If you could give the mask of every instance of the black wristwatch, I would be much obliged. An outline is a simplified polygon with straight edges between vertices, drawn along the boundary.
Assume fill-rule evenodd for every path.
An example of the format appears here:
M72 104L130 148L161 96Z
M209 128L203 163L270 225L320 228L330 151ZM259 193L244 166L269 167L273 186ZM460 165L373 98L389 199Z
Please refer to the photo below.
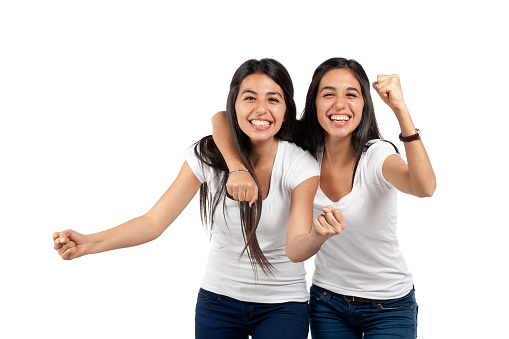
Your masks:
M419 129L416 129L416 133L412 135L405 137L404 138L400 132L399 136L399 139L403 142L409 142L421 139L421 133Z

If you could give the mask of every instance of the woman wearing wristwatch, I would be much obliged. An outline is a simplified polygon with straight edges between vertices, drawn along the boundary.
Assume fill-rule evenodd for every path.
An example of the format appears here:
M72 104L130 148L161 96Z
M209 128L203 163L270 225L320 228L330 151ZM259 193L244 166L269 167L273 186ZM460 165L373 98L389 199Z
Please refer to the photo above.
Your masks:
M314 200L314 225L324 227L335 221L333 211L341 209L347 226L339 237L332 237L323 243L315 258L315 270L310 295L311 317L311 331L313 338L361 338L365 336L390 335L405 338L415 338L417 329L417 309L412 276L399 249L396 233L397 217L397 191L420 197L431 197L436 187L436 178L425 149L405 104L398 75L378 75L373 87L383 100L393 111L401 127L400 139L404 142L408 165L399 155L395 145L382 139L375 118L368 77L361 65L354 60L333 58L324 62L315 70L307 95L305 109L298 129L294 133L294 141L315 156L321 165L319 187ZM215 141L230 163L237 157L228 145L230 141L225 129L224 114L217 114L213 120ZM245 175L232 177L229 186L242 190L251 187L251 178ZM244 195L247 202L256 200L252 195ZM235 192L236 196L242 196L243 192Z

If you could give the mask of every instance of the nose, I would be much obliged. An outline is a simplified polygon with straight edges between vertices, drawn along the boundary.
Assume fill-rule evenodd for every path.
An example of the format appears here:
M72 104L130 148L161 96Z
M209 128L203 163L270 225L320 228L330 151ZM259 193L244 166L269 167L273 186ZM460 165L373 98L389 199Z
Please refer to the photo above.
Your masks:
M255 113L257 113L261 115L266 113L267 112L267 108L265 102L259 101L255 109Z
M338 111L342 109L346 106L346 99L343 97L337 96L334 105L335 107Z

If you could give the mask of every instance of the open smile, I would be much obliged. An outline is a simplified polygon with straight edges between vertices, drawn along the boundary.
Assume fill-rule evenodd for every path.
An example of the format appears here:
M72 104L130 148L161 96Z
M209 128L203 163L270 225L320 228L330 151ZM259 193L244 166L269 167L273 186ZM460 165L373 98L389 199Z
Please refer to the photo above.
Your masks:
M351 118L351 116L346 114L332 114L328 116L328 118L333 124L334 125L341 126L346 124Z
M252 119L254 120L249 120L250 123L255 129L260 130L264 130L270 128L270 127L273 123L271 121L260 119Z

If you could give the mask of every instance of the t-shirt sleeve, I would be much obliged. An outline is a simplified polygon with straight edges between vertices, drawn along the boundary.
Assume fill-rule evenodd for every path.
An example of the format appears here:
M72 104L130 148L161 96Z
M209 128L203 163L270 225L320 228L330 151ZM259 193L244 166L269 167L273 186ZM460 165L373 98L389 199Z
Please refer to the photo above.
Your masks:
M312 177L320 175L320 170L319 165L317 161L310 153L299 148L295 146L295 149L291 152L291 156L290 156L293 160L290 165L287 169L284 174L284 179L287 187L292 190L304 181Z
M195 149L195 145L191 145L184 153L184 156L185 160L197 178L201 183L207 182L208 180L208 174L206 170L208 167L203 165L199 159L196 155L194 151Z
M389 156L397 153L394 147L390 143L383 141L377 141L372 145L368 148L366 156L367 156L367 162L366 160L368 177L371 183L389 189L394 186L383 176L383 166L385 159Z

